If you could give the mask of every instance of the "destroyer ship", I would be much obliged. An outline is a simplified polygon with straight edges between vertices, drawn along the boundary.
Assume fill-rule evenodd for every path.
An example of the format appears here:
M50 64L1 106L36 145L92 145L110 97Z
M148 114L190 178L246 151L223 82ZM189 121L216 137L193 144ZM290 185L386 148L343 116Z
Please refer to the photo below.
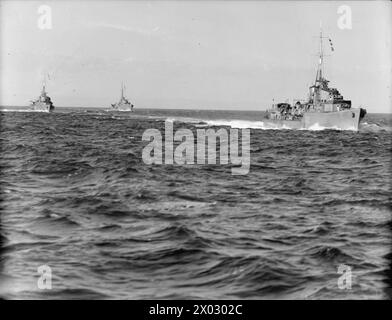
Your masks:
M125 98L124 93L124 86L122 83L121 88L121 94L120 101L117 103L111 105L113 111L128 111L133 112L134 105L132 104Z
M41 93L39 97L35 100L31 101L30 108L31 110L39 112L50 112L54 110L54 106L53 103L48 95L45 89L45 83L43 83L43 85Z
M350 100L344 99L338 89L329 87L329 81L323 76L323 62L324 58L323 47L323 34L320 27L320 35L319 60L315 82L309 89L308 99L302 101L296 100L291 104L286 102L273 104L271 108L267 110L265 115L266 125L276 128L299 129L309 129L318 128L346 130L358 130L360 121L365 117L366 110L362 108L352 108ZM332 42L330 41L332 50Z

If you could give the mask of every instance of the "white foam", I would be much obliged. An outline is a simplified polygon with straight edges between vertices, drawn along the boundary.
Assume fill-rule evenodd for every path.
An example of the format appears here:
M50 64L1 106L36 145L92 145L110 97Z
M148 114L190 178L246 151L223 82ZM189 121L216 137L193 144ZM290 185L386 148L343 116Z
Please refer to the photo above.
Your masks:
M291 129L291 128L284 125L280 125L261 121L239 120L235 119L231 120L223 119L210 120L190 118L184 118L181 117L177 118L166 118L166 121L172 122L177 121L195 124L196 127L221 126L227 126L232 128L243 129L251 129L268 130L272 129L276 130L280 130Z
M165 121L171 122L175 122L175 121L179 122L190 123L196 124L200 124L200 122L206 122L204 121L196 118L184 117L169 117L165 119L167 120Z
M325 127L318 124L320 123L315 123L315 124L311 126L308 128L303 128L299 130L303 130L317 131L328 130L332 130L349 131L356 131L355 127L351 127L344 129L340 128L336 126L329 127Z
M1 112L34 112L34 110L28 109L0 109Z
M270 122L243 120L239 120L235 119L231 120L224 119L208 120L189 118L167 118L166 121L172 121L170 122L179 121L189 123L197 123L196 125L197 127L218 126L227 126L232 128L243 129L248 129L271 130L308 130L313 131L332 130L357 131L354 127L343 129L336 126L330 127L326 127L322 126L317 123L308 128L300 128L296 129L290 127L285 124L281 124Z
M382 126L376 123L372 123L364 122L360 124L361 130L361 131L370 132L388 131L392 131L392 127L388 126Z
M48 111L42 110L23 109L0 109L0 112L23 112L34 113L38 112L45 113L49 113Z
M245 129L274 130L282 130L293 129L283 124L283 125L278 124L270 122L257 121L243 120L206 120L205 123L210 126L228 126L232 128Z

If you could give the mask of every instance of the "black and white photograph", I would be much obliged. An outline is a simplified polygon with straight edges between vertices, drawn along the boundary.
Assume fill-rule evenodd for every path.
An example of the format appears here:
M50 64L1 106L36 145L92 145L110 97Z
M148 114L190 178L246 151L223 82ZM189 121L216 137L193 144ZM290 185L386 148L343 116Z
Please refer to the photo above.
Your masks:
M245 300L390 300L392 296L392 227L391 214L392 126L391 69L392 1L334 1L112 0L50 0L46 1L0 0L0 300L127 300L152 301L143 310L144 319L151 316L170 319L204 315L214 319L246 315ZM195 301L189 309L174 301ZM199 305L197 300L217 302Z

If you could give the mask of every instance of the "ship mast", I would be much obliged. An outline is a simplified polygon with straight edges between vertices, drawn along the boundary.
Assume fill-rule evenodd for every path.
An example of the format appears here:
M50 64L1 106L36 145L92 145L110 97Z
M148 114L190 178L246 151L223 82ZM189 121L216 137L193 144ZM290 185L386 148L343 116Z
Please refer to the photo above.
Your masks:
M121 100L125 99L124 98L124 85L122 81L121 86Z
M45 96L46 94L46 87L45 89L46 85L46 78L45 74L43 78L42 87L41 96Z
M324 36L323 38L322 25L320 20L320 27L319 42L320 40L319 47L319 51L318 56L319 58L317 72L314 87L313 85L314 90L312 95L313 97L313 102L316 107L320 104L320 90L324 87L324 83L325 81L323 77L323 63L324 59L323 40Z
M320 21L320 32L319 39L320 37L319 52L319 60L317 72L316 79L316 83L320 81L322 79L323 65L324 56L323 51L323 41L322 26Z

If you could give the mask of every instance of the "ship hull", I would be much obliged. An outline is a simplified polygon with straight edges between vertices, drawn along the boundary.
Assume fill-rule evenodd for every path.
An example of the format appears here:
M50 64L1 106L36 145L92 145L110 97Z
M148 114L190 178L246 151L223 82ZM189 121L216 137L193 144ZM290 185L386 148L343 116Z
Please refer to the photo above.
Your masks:
M34 103L30 106L31 108L31 110L38 112L49 112L53 111L54 108L53 105L48 104L43 102L37 102L39 103Z
M131 104L114 104L116 105L112 105L112 110L115 111L116 111L133 112L133 105Z
M313 112L305 113L302 120L303 128L308 129L326 128L327 129L349 130L358 131L359 125L361 118L361 108L350 108L352 109L342 111L334 112L329 112L321 113Z
M359 108L351 108L351 109L342 111L334 112L310 112L304 113L302 119L294 120L274 120L270 119L266 120L265 124L267 128L269 127L279 129L307 129L311 130L324 129L349 130L357 131L359 128L359 124L363 117L365 113Z

